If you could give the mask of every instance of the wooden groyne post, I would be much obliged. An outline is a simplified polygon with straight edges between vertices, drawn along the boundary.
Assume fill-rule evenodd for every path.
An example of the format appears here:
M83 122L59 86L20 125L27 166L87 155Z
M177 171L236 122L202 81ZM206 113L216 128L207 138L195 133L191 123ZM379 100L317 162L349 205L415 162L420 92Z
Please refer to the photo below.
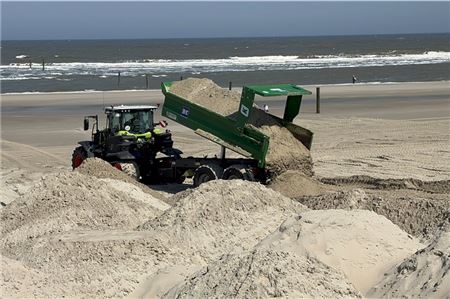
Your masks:
M319 114L320 112L320 87L316 87L316 113Z
M232 83L230 80L229 85L229 89L231 92L232 88Z
M120 79L121 73L119 70L118 74L118 78L117 85L119 88L120 84Z
M146 79L146 89L150 88L149 87L149 81L148 74L145 75Z

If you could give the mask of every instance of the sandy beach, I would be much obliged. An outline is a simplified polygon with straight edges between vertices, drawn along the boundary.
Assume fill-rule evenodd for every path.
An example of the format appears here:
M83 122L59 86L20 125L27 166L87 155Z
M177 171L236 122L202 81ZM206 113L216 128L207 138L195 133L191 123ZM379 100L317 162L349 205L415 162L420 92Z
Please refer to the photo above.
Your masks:
M83 116L99 114L103 126L103 108L108 105L125 104L162 104L164 99L160 90L21 94L1 94L1 176L2 220L5 226L0 245L3 269L1 287L4 297L31 297L88 296L144 298L281 296L350 297L448 296L450 248L449 228L450 214L450 81L439 82L303 86L314 93L303 98L301 112L294 122L314 132L312 151L314 177L309 177L288 173L269 186L240 181L216 181L191 190L189 182L181 186L166 185L149 187L133 182L98 162L78 171L71 170L71 155L79 140L90 140L90 133L82 130ZM175 144L186 155L218 155L220 148L173 121L167 119ZM256 104L269 106L270 113L281 116L285 98L257 98ZM423 260L431 283L421 289L417 282L423 282L418 266L412 270L404 265L408 261ZM316 114L315 87L321 87L321 114ZM322 281L320 289L310 281ZM163 119L158 109L156 121ZM405 270L398 274L395 267Z
M314 132L313 155L316 174L323 177L343 175L368 174L373 176L399 178L409 177L428 180L448 179L450 175L450 165L441 161L450 160L449 152L450 100L449 82L431 82L427 83L332 85L321 86L321 114L315 114L315 96L316 86L304 86L314 94L304 97L300 114L294 121ZM90 132L82 131L82 121L84 116L97 114L102 118L104 113L103 106L119 104L163 104L163 95L158 89L149 91L57 93L2 95L2 110L1 114L2 134L2 157L3 167L14 167L16 162L21 167L44 171L47 166L57 166L69 167L71 154L78 141L90 139ZM197 136L190 130L169 120L169 129L174 132L175 145L187 154L215 154L219 150L216 145ZM281 115L284 108L284 99L280 98L256 99L257 104L269 104L271 114ZM156 121L161 119L160 112L156 112Z

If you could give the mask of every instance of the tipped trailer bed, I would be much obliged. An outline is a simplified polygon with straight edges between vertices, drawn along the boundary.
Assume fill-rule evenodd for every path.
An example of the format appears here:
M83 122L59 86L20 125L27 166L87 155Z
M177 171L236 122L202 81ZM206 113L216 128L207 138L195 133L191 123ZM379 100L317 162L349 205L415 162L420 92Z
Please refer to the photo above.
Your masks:
M248 123L253 110L253 105L256 94L264 97L281 96L287 97L283 118L270 115L285 127L310 150L311 147L313 132L292 123L299 112L303 94L308 96L312 93L294 84L264 85L258 85L244 86L242 92L238 110L232 118L219 114L171 92L170 88L173 82L163 82L160 86L165 97L162 109L162 115L178 123L191 129L197 134L220 145L222 150L220 157L210 158L163 158L159 160L161 164L158 168L159 175L165 177L173 175L176 181L181 181L186 177L194 177L194 186L212 179L237 179L254 180L265 183L267 178L266 167L266 158L269 147L270 138ZM237 158L226 158L225 153L226 148L246 157L241 159Z

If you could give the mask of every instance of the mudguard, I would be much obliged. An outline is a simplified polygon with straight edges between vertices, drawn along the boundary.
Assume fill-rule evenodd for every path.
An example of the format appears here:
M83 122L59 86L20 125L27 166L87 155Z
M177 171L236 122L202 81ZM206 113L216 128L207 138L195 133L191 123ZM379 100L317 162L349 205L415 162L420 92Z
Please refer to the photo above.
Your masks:
M81 141L77 143L80 144L86 152L88 158L90 158L94 157L94 152L93 154L94 146L92 141Z

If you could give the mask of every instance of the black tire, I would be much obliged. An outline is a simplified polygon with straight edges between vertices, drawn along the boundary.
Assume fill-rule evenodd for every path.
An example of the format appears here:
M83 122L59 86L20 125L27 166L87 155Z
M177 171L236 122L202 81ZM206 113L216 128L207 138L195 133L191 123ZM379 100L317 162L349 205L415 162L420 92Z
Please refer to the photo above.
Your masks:
M72 168L75 169L80 166L87 157L87 154L85 150L82 146L80 146L74 149L76 150L73 151L72 160Z
M217 179L221 179L222 177L223 172L223 168L218 165L214 164L205 164L207 165L202 165L198 167L195 171L194 175L193 180L194 187L197 187L206 182Z
M120 164L122 171L123 172L134 179L138 181L140 180L140 172L137 163L133 162L129 162L125 163L124 162L120 162Z
M239 179L249 181L255 181L255 179L253 174L249 168L244 165L232 165L225 169L223 173L222 179L227 180Z

